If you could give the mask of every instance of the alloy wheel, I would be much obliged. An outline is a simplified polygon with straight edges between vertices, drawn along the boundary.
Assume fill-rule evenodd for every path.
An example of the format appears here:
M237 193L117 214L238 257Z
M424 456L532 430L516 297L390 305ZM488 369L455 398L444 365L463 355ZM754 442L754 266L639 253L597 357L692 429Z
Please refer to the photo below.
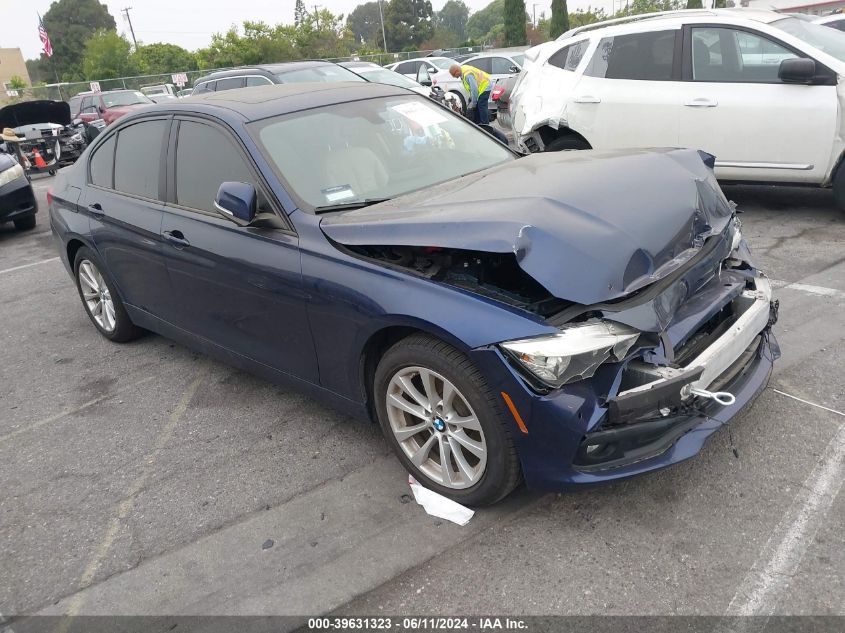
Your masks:
M391 430L403 452L417 468L433 481L445 487L459 489L471 487L479 481L484 473L487 461L487 446L481 424L471 406L454 384L440 374L424 367L415 366L399 369L389 381L386 396L387 413Z
M109 333L113 332L116 326L115 307L108 288L102 275L94 263L87 259L80 262L78 269L78 277L81 291L86 308L97 324L105 331Z

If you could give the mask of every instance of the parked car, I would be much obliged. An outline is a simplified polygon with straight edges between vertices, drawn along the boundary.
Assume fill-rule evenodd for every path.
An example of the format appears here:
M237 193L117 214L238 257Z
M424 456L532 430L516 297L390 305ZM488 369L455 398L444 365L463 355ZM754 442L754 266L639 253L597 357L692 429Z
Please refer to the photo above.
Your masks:
M494 86L506 79L514 76L521 72L524 62L524 53L496 52L485 52L469 58L462 63L475 67L489 74L493 82Z
M838 77L845 74L845 37L829 28L770 11L730 9L683 11L611 21L574 29L556 41L531 49L509 101L516 144L525 151L671 146L698 148L716 156L716 174L721 180L832 186L840 205L845 205L845 171L838 169L845 146L845 111L840 106L841 90Z
M462 109L465 111L469 96L464 88L461 80L453 77L449 74L449 69L453 64L458 63L455 59L444 57L425 57L393 63L385 67L416 81L422 69L430 78L433 86L440 86L444 91L453 93L460 101Z
M495 85L491 92L491 101L496 103L497 121L500 127L507 129L512 129L512 124L510 110L510 96L517 81L518 74L503 80Z
M23 167L16 158L5 151L0 151L0 223L13 222L16 230L28 230L34 228L36 223L37 204L32 187Z
M154 84L140 87L141 92L153 101L157 103L171 99L177 98L177 90L175 84L164 83L166 84Z
M49 212L59 254L77 286L85 311L104 338L122 343L149 329L274 381L292 385L354 416L377 420L403 465L424 485L467 505L490 503L504 497L523 477L531 487L559 489L568 484L608 481L661 468L696 455L708 437L750 403L767 382L778 350L770 326L777 319L768 279L753 267L733 209L715 181L709 156L692 150L547 153L521 157L454 113L406 90L375 83L268 86L176 101L127 116L105 130L77 164L58 173Z
M845 31L845 14L839 13L814 19L815 23L830 27L840 31Z
M69 104L61 101L45 100L35 100L12 104L0 109L0 128L12 128L20 140L21 152L28 160L35 159L31 149L38 149L44 160L49 162L49 157L55 157L57 161L55 168L72 164L79 156L87 144L81 133L80 125L71 121Z
M134 110L155 103L140 91L132 90L113 90L103 92L86 94L79 103L80 109L78 113L71 112L72 117L90 123L102 118L107 126L117 119Z
M451 109L458 109L460 106L456 96L451 93L443 93L441 88L434 86L425 86L400 74L371 62L359 61L352 61L348 62L341 62L340 65L351 70L370 82L381 83L411 90L436 101Z
M193 93L193 89L191 88L186 88L188 89L183 89L178 91L177 93L177 97L180 98L184 98L189 96Z
M332 82L365 81L351 70L332 62L317 60L311 60L240 68L212 73L197 80L194 86L192 96L206 92L276 84L310 82Z

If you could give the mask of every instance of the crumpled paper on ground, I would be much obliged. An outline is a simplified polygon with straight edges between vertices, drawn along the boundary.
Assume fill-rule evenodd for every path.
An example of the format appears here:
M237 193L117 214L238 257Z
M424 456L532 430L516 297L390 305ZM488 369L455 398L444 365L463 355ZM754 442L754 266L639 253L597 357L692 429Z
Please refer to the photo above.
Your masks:
M453 501L438 493L423 487L413 476L409 475L408 482L417 503L422 506L429 515L447 520L462 526L466 525L474 515L474 511L458 503Z

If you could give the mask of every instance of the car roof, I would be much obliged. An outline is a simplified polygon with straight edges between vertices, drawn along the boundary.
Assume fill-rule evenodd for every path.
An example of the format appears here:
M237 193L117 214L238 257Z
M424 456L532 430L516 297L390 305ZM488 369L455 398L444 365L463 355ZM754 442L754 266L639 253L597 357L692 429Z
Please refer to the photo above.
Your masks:
M247 122L314 108L366 99L391 96L408 96L414 94L407 90L384 84L364 82L330 82L271 84L262 86L204 93L144 108L143 113L158 112L211 114L225 120Z
M302 61L297 61L239 67L231 69L212 72L196 80L195 84L215 79L259 73L264 73L275 74L280 72L291 71L307 68L311 68L330 65L334 65L333 63L325 60L304 60Z
M394 63L396 64L402 63L410 61L430 61L438 59L443 60L454 61L454 59L449 57L441 56L427 56L425 57L420 57L412 58L404 60L399 60L401 61Z
M558 41L571 38L580 34L596 31L624 32L634 25L656 22L665 22L669 24L683 24L689 21L704 18L719 18L739 22L744 20L768 24L789 16L771 10L748 8L731 8L727 9L687 9L636 15L597 22L572 29L559 36Z
M377 63L359 60L358 60L354 61L339 62L338 65L348 68L384 68Z

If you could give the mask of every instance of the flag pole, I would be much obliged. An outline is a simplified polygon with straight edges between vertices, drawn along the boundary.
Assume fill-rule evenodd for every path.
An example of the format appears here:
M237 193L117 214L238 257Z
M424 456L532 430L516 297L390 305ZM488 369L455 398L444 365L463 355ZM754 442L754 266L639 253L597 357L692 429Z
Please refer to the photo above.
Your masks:
M39 12L37 13L39 24L39 36L42 37L42 45L44 48L44 53L49 60L56 79L56 86L59 94L60 100L64 99L61 89L60 80L54 60L52 58L52 46L49 41L49 37L44 28L42 19ZM49 55L47 44L50 44L49 49ZM46 43L44 39L46 36Z

